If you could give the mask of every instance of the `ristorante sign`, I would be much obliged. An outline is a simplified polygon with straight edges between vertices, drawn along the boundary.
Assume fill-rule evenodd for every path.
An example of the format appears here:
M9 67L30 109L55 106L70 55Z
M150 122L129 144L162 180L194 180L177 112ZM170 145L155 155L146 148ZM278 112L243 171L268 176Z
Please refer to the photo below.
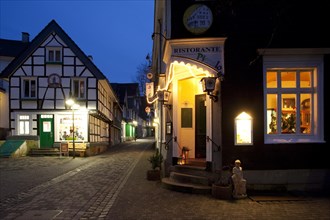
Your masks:
M219 72L223 72L224 66L223 68L224 58L223 60L224 54L224 44L225 38L210 38L206 39L196 38L192 38L194 39L174 40L170 41L166 48L165 55L165 61L171 57L174 58L176 57L187 58L194 60L212 67Z

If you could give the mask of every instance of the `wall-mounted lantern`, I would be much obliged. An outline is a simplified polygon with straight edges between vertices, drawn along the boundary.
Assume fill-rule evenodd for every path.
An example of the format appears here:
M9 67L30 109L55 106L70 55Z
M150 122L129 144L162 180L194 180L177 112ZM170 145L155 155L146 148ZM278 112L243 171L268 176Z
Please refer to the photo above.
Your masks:
M167 102L169 99L169 92L165 90L161 90L157 91L158 100L162 102Z
M241 112L235 119L235 145L252 145L253 143L253 118L248 114L244 112Z
M210 97L212 100L216 102L218 99L219 98L215 95L211 93L215 90L216 86L216 83L217 77L205 77L203 78L202 78L200 82L202 83L202 86L203 92L207 92L207 93Z

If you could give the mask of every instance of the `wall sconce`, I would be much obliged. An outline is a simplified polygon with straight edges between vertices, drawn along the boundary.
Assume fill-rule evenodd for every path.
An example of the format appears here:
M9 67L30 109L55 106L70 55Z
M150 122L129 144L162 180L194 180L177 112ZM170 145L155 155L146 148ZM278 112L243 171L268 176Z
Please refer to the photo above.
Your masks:
M215 95L211 93L215 90L217 77L206 77L202 78L200 82L202 83L202 86L203 92L207 92L207 93L214 102L217 102L218 98L216 95Z
M252 117L248 114L244 112L240 113L235 119L235 145L252 145L253 143L253 128Z
M158 100L163 102L167 102L169 99L169 92L164 90L161 90L157 91Z

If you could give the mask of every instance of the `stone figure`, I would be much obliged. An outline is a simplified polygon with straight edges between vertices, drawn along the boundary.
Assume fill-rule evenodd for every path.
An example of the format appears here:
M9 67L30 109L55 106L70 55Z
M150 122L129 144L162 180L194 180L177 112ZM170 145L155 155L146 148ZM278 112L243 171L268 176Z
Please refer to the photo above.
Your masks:
M236 198L245 198L247 197L246 192L246 181L243 177L243 173L240 160L236 160L235 162L235 166L232 171L232 179L234 187L233 193L233 197Z

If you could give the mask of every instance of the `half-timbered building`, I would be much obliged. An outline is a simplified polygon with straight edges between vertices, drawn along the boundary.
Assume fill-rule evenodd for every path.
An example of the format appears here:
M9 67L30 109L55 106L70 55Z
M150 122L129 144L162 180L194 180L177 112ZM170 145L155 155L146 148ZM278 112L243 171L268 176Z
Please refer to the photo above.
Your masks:
M38 137L38 148L50 148L57 147L66 142L71 150L74 146L76 151L86 155L93 155L103 151L109 146L120 142L120 127L117 122L121 117L122 110L107 78L94 64L91 56L87 56L53 19L28 45L1 73L1 77L9 82L9 124L11 136L26 138L32 136ZM73 98L75 105L69 105L67 100Z

